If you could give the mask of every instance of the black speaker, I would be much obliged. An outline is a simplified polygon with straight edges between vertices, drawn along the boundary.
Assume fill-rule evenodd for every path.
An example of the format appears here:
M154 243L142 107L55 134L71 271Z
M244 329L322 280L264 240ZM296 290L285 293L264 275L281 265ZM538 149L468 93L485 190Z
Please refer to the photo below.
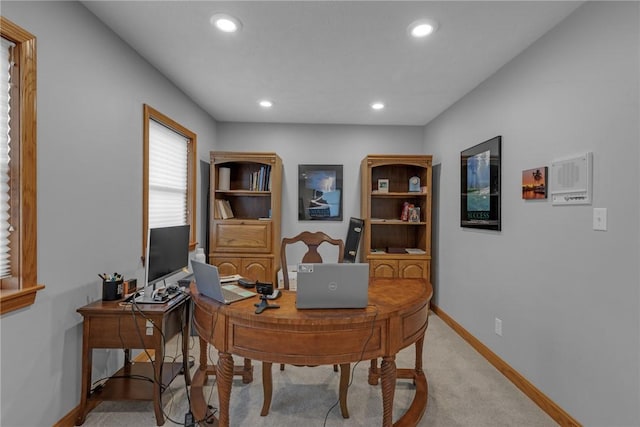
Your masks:
M345 245L345 249L344 258L343 262L348 263L356 263L358 249L363 229L364 222L362 219L350 217L349 226Z

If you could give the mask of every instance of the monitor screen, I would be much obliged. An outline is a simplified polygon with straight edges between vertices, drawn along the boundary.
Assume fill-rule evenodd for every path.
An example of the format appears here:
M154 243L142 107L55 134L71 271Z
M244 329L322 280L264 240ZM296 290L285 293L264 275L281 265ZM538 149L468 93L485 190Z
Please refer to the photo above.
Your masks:
M189 240L190 226L187 225L169 227L155 228L149 229L147 247L145 269L147 285L151 285L168 277L188 267L189 261Z

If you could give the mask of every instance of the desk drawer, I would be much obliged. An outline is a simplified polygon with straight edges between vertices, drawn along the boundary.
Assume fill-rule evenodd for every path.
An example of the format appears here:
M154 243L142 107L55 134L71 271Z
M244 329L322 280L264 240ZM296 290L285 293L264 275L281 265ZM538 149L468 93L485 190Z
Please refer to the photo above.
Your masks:
M213 233L214 237L212 250L215 252L241 252L264 253L270 253L272 249L271 238L271 221L262 221L241 220L235 221L216 222L214 225L215 229Z

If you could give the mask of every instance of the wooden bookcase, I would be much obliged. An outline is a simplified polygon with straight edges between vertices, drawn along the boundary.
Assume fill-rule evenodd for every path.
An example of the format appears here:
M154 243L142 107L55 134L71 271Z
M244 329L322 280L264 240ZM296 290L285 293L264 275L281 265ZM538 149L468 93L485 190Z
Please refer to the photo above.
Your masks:
M275 273L279 267L279 257L281 234L281 212L282 160L276 153L245 152L210 152L211 171L210 200L209 263L217 266L221 275L239 274L249 279L276 283Z
M361 162L361 215L364 220L363 255L370 266L370 275L374 277L421 278L430 279L431 244L431 213L432 157L428 155L369 155ZM405 202L419 209L419 214L410 220L401 219ZM417 176L420 182L416 191L410 191L410 180Z

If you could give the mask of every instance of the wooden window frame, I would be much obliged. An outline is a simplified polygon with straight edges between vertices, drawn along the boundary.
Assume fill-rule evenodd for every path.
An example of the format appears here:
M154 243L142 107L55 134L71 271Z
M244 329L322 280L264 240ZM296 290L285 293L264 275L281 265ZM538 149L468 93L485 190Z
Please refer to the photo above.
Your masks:
M32 305L35 301L37 291L45 288L37 283L37 137L36 104L37 84L36 37L4 17L0 16L0 36L15 43L14 56L19 75L14 80L17 84L12 96L12 107L19 113L12 117L12 136L14 159L10 166L11 186L12 195L10 203L11 218L17 239L12 240L11 251L12 277L0 280L0 315Z
M143 111L144 120L143 129L144 150L143 171L143 219L142 242L142 259L145 263L144 259L146 250L148 227L149 222L148 217L149 195L149 121L153 120L173 130L188 139L187 160L188 164L187 177L187 204L188 208L187 221L190 226L189 251L194 251L197 244L195 240L196 208L196 164L197 142L197 135L172 119L146 104L143 104Z

